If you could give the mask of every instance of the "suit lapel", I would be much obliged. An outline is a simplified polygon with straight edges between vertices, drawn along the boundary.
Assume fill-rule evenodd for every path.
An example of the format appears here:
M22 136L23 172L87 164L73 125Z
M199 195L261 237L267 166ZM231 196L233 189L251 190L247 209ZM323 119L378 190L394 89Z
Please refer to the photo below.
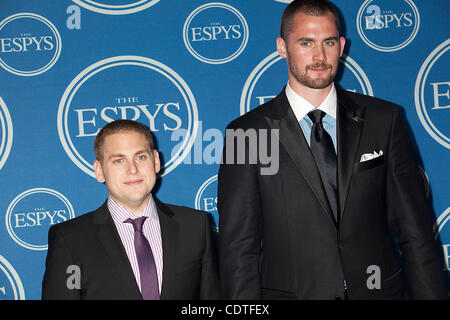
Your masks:
M107 208L106 202L99 208L96 216L94 222L98 227L98 237L110 259L113 266L116 269L117 279L111 279L111 281L120 281L119 285L123 291L129 292L130 296L134 299L143 299L139 289L130 263L113 220Z
M273 100L274 104L270 114L264 118L272 129L279 129L279 140L302 175L314 193L325 212L327 213L334 223L336 223L323 186L318 169L308 144L287 99L284 90Z
M172 282L175 280L173 276L175 272L174 267L176 266L177 256L177 247L179 235L179 226L173 218L174 213L164 204L159 201L154 197L156 203L160 224L162 244L163 260L163 272L161 294L161 299L165 300L170 299L171 295Z
M337 95L338 99L337 112L337 134L338 156L338 175L337 179L338 183L338 194L340 219L342 220L352 175L353 169L356 159L356 155L364 122L364 114L365 110L364 106L357 106L344 91L343 89L337 87Z

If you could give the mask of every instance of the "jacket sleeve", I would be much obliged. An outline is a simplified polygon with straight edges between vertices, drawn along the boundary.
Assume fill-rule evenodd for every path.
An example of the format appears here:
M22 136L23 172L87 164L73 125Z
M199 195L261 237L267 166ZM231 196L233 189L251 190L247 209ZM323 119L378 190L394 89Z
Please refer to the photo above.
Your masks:
M45 271L42 284L42 300L76 300L80 299L80 290L78 285L81 281L81 270L72 259L71 255L66 245L62 231L57 224L49 228L48 245L48 250Z
M203 300L220 299L220 292L218 274L217 258L216 245L213 238L211 230L211 226L207 212L201 215L203 219L204 241L204 250L202 262L202 268L200 288L200 299Z
M448 299L445 281L437 251L437 247L432 235L431 216L427 207L423 185L415 158L415 154L406 130L400 118L399 111L395 108L391 129L391 139L388 157L387 195L387 207L388 217L391 229L396 237L401 253L403 263L411 290L414 299Z
M247 142L244 147L231 144L233 131L232 127L227 126L225 144L218 176L218 200L219 222L219 272L222 294L224 299L261 299L260 269L261 251L261 225L262 225L260 196L258 182L257 165L246 161L238 161L239 157L245 156L245 159L249 159L249 146Z

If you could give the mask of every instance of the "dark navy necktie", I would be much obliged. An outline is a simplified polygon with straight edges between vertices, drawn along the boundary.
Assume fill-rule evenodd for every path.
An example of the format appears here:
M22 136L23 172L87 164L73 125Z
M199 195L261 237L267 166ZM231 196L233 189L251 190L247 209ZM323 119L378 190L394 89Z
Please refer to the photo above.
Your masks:
M337 164L336 155L331 136L328 133L323 127L322 123L322 119L325 115L325 112L317 109L308 113L309 118L312 120L313 124L311 131L310 147L320 173L321 179L336 222L338 222L337 205L337 185L336 181L337 169Z
M149 242L145 237L142 230L143 224L147 217L141 217L134 219L128 219L124 222L133 224L134 232L134 243L140 274L141 292L144 300L160 300L158 280L156 266L155 262Z

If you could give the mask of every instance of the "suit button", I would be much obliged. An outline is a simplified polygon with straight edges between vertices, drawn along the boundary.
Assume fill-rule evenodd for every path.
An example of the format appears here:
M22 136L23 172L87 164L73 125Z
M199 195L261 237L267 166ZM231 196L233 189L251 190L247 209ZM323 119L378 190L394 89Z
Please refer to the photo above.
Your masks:
M342 249L344 245L343 244L342 242L338 242L337 245L338 248L341 249Z

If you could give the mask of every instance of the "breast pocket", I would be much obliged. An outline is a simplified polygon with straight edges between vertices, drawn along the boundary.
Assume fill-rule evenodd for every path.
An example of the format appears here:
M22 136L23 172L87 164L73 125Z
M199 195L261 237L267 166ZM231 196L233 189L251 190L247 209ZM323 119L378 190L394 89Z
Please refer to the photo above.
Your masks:
M355 166L355 172L367 170L383 165L384 161L384 155L382 155L373 159L362 162L356 163Z

